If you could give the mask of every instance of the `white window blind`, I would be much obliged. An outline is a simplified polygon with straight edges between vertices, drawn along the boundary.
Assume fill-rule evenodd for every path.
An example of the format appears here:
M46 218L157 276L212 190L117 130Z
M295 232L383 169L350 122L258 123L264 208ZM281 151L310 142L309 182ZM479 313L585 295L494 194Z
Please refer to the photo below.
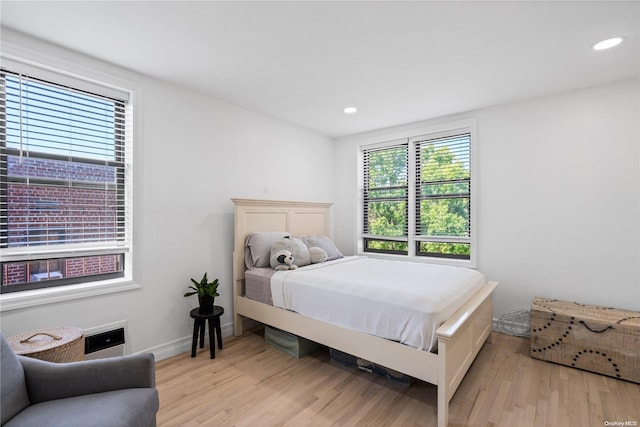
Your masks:
M61 284L121 277L124 270L124 254L128 249L128 223L127 188L126 100L113 98L3 70L1 74L0 135L1 139L0 168L2 179L0 191L0 251L2 255L2 291L22 290L26 284L51 280Z

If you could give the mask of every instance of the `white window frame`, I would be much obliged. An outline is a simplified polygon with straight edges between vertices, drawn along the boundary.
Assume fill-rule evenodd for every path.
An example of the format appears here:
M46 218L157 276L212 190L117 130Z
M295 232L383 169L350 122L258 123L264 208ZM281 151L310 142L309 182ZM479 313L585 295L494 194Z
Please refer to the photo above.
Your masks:
M141 115L142 92L137 84L125 78L110 74L102 70L78 65L77 63L25 49L19 46L3 42L1 58L3 67L15 72L27 73L56 83L63 84L86 90L99 86L101 93L108 96L114 93L127 93L128 102L125 108L126 122L126 141L129 158L126 165L125 187L126 205L129 212L129 221L126 225L127 240L124 255L124 277L91 282L58 286L0 294L0 312L113 293L142 288L134 279L134 232L135 214L133 193L139 187L134 180L134 173L140 175L133 163L138 163L142 148L139 122Z
M441 264L477 268L478 250L478 175L478 163L477 159L478 145L477 120L473 118L438 124L380 134L376 136L361 139L358 144L358 166L358 199L356 249L356 254L374 258L407 260L418 262ZM416 189L415 174L415 148L416 140L422 140L426 137L435 137L457 133L469 132L471 136L470 154L471 158L471 189L470 194L472 206L470 217L470 227L471 231L470 242L470 259L459 259L439 257L417 256L415 252L415 234L416 224L415 193ZM364 191L363 172L364 168L363 149L391 147L400 143L408 143L409 157L408 171L409 169L408 230L408 255L365 252L363 242L365 237L363 233L364 223Z

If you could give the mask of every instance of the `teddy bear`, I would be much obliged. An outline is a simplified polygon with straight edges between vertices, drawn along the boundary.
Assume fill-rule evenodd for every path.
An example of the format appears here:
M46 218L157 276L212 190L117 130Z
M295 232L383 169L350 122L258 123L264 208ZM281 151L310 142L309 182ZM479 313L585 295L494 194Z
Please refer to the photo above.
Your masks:
M272 267L276 270L292 270L297 269L297 265L293 264L294 258L291 252L287 250L281 250L276 252L271 255L270 263Z
M309 248L310 258L310 262L311 264L322 263L326 261L328 257L328 256L327 252L323 249L319 247L311 247Z
M312 264L326 261L327 257L326 251L321 248L317 247L308 248L302 240L292 237L285 237L272 244L271 249L270 263L271 267L277 270L288 270ZM284 252L288 253L295 261L295 265L292 260L289 264L285 264L287 257L283 257L281 262L278 258ZM283 268L287 265L293 265L294 267Z

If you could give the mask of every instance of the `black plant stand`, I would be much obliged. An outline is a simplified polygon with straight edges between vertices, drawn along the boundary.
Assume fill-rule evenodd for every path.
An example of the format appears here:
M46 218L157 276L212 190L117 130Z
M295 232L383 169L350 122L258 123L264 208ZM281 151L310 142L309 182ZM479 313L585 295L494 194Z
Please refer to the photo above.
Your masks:
M189 316L194 319L194 324L191 357L195 357L197 344L199 335L200 341L200 348L204 347L205 324L208 319L209 325L209 334L210 356L211 359L215 359L215 340L214 336L217 335L218 348L221 349L223 348L222 342L220 316L224 313L224 308L219 306L214 306L213 313L199 313L199 308L192 309Z

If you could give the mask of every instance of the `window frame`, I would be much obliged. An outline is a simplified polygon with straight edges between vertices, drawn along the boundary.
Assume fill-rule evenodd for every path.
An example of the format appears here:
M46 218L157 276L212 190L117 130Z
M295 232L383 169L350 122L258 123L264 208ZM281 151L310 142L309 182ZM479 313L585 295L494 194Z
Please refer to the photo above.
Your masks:
M404 250L394 249L367 249L368 242L391 243L408 243L407 237L409 230L409 209L411 170L409 166L409 157L411 157L411 148L407 141L401 140L397 140L381 146L375 145L372 147L362 147L360 152L363 166L360 171L362 176L363 199L361 204L362 212L362 226L361 230L363 239L363 251L370 253L380 253L402 255L406 255ZM383 186L379 187L369 188L364 172L369 157L376 152L399 149L403 147L407 166L406 185ZM402 236L379 236L368 233L368 228L366 222L369 210L366 206L369 202L383 201L386 200L392 202L405 202L404 216L405 224ZM403 190L405 194L400 196L372 197L369 193L379 191L386 190Z
M385 133L376 136L361 138L357 145L358 171L358 191L359 195L357 221L356 254L379 258L407 260L418 262L443 264L476 268L478 256L478 201L477 190L478 162L477 158L478 146L477 119L473 118L468 118L440 124L428 125ZM470 150L470 202L473 207L470 211L470 236L469 240L470 248L470 258L451 257L428 255L417 255L419 242L423 239L416 235L417 199L416 186L416 145L418 141L457 134L459 133L469 133L471 137ZM370 237L364 233L365 210L364 163L364 150L385 148L395 146L402 143L408 143L408 169L409 181L407 231L407 253L405 254L365 250L366 239Z
M0 312L63 301L137 289L141 287L133 278L134 266L133 232L135 217L135 210L133 201L134 185L139 186L134 180L135 164L141 150L139 129L140 105L142 96L140 87L131 80L94 68L78 66L76 62L70 62L64 59L51 57L26 50L22 47L3 42L2 62L4 68L13 72L30 74L44 80L111 97L126 94L127 100L125 107L127 161L125 167L125 198L129 217L126 226L126 244L112 248L124 256L124 273L122 277L110 278L88 282L81 280L75 283L31 289L0 294ZM46 246L26 247L28 254L21 255L26 262L38 260L43 256L55 258ZM92 250L96 254L104 254L105 247L90 249L85 244L82 248L82 256L91 256ZM57 252L59 257L72 256L77 248L70 246Z

